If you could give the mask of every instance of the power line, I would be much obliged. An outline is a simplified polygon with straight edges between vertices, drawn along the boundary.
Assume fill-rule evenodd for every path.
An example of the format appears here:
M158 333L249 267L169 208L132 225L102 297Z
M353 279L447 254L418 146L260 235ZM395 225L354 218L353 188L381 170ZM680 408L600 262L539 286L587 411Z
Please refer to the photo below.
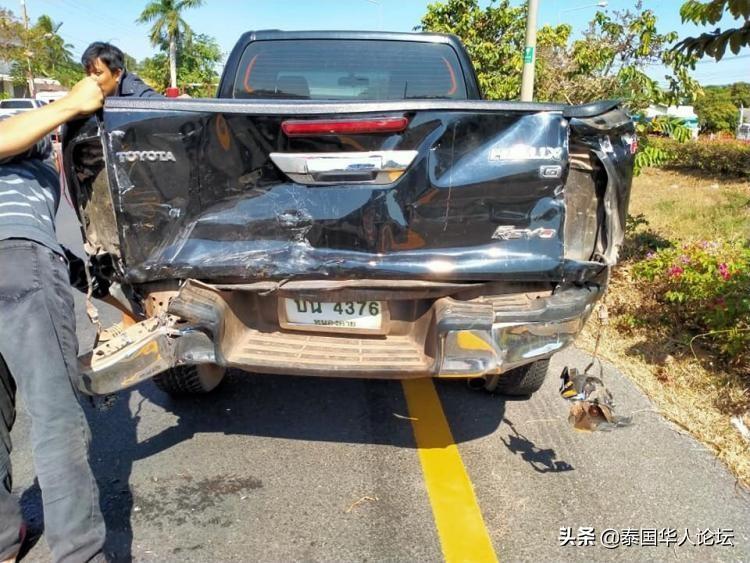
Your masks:
M121 35L125 32L142 34L144 29L139 29L131 24L120 24L112 23L112 15L106 15L98 10L79 4L73 0L35 0L48 6L60 9L61 5L65 10L75 12L75 16L79 19L85 18L86 21L92 21L93 27L100 30L104 28L105 32Z
M726 61L730 61L748 58L750 58L750 54L744 54L738 55L722 58L719 62L713 59L704 59L697 61L697 64L707 64L712 63L717 64Z
M126 24L119 23L122 18L116 18L102 10L88 6L79 0L32 0L37 4L35 12L42 14L48 11L52 11L62 23L73 20L90 22L92 28L97 30L97 34L85 39L67 32L58 32L66 41L73 44L73 52L78 59L87 46L93 41L98 40L122 45L132 41L133 37L148 38L148 28L134 23Z
M717 61L712 58L702 59L695 62L699 65L704 64L718 64L726 62L748 58L750 58L750 54L744 54L740 55L736 55L722 58L720 61ZM643 66L664 66L664 63L660 61L655 61L651 62L643 63Z
M77 6L79 10L91 14L97 15L102 21L106 22L106 25L112 29L129 31L143 33L145 29L137 24L133 23L123 24L119 23L115 24L110 23L112 14L107 14L92 6L86 6L79 3L79 0L62 0L69 2L74 6Z

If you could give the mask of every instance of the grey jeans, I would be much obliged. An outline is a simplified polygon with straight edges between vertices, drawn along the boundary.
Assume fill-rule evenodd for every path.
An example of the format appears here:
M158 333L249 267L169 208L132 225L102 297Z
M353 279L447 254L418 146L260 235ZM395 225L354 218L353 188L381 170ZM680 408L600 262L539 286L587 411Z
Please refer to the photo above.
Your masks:
M65 259L43 245L30 241L13 239L0 241L0 412L0 513L0 561L18 551L18 532L21 525L21 515L17 501L11 496L10 431L15 415L15 387L23 398L31 420L31 443L35 469L42 493L46 538L55 562L84 562L101 553L105 537L105 528L99 505L98 491L88 459L89 429L71 381L77 370L77 344L74 307Z

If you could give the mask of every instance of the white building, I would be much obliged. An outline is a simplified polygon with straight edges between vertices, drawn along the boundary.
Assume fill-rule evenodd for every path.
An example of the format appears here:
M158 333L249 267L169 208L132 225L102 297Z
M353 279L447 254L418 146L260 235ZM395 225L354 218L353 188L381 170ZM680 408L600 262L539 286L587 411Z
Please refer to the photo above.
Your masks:
M18 86L14 86L11 75L11 67L10 63L0 61L0 95L4 95L3 97L15 98L16 97L23 97L26 89L24 85Z
M11 63L0 61L0 95L5 95L2 97L13 98L17 98L28 97L28 89L27 84L14 84L11 75ZM37 93L46 92L51 92L66 91L57 80L37 76L34 80L35 89Z
M750 141L750 108L743 108L741 107L739 111L739 116L737 132L737 139L743 140Z

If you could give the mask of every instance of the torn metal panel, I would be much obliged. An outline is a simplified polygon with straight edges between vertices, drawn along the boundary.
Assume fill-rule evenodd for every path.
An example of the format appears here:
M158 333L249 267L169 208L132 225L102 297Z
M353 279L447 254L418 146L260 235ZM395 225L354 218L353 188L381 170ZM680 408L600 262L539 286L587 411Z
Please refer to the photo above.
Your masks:
M614 109L593 118L571 119L571 137L574 138L577 146L589 148L590 156L588 160L595 185L598 203L598 233L595 251L595 255L611 266L616 263L624 238L626 218L632 184L634 159L637 146L633 122L622 110Z
M145 110L136 103L131 111L106 112L103 131L109 177L109 199L102 192L101 161L80 160L76 155L94 145L82 135L71 142L76 178L97 178L96 183L79 183L79 191L97 196L84 201L87 233L107 251L120 256L125 278L130 283L189 277L230 283L297 278L409 278L439 280L544 280L589 279L598 273L597 256L612 264L622 237L632 161L625 135L632 134L632 125L617 108L600 117L566 119L560 111L523 112L518 110L468 111L477 103L433 105L449 109L409 112L409 129L398 135L327 136L310 139L287 139L279 128L284 115L257 115L246 110L265 106L246 102L241 113L217 113L193 110L203 107L188 103L184 110L156 111L159 102L149 101ZM359 154L382 150L418 153L401 178L383 186L334 178L331 185L303 185L294 182L271 161L271 153ZM576 146L572 161L568 146Z
M281 117L177 111L150 112L105 114L104 131L111 194L121 247L120 251L126 280L132 283L191 277L224 282L324 277L363 277L468 280L508 279L559 280L563 278L564 185L568 161L568 123L559 112L420 112L411 116L409 128L401 135L289 139L280 134ZM418 153L401 178L383 186L336 180L334 185L301 185L290 180L270 159L271 152L319 152L344 154L386 150ZM550 167L560 167L560 177L539 173ZM582 262L577 268L585 272L590 268Z

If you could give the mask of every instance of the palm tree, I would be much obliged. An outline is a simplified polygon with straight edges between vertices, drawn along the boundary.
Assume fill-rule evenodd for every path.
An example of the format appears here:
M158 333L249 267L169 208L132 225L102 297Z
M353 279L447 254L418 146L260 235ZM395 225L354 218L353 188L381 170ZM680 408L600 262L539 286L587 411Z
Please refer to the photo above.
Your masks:
M65 42L65 40L57 33L63 24L54 22L48 15L42 15L38 19L32 31L35 39L34 43L38 43L38 53L37 59L39 63L43 68L40 69L45 76L59 78L58 73L61 69L67 69L73 67L74 63L71 50L74 46Z
M177 49L177 43L181 38L188 42L192 35L192 30L182 17L182 12L187 9L194 8L202 5L204 0L152 0L144 9L136 21L138 23L148 23L153 22L150 32L150 40L153 46L168 44L170 69L170 84L174 89L177 85L176 67Z

